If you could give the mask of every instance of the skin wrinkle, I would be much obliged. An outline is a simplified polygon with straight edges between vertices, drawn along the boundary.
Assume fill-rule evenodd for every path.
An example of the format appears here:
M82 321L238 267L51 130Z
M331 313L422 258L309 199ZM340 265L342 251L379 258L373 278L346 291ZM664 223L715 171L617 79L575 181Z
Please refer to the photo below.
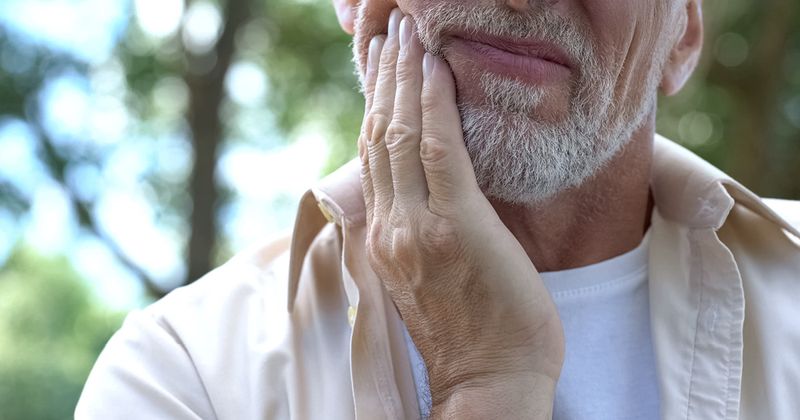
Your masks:
M436 31L447 18L467 9L468 18L450 25L439 33L469 24L472 31L505 34L516 29L540 34L527 26L531 15L548 11L557 18L547 21L550 35L574 28L591 52L578 57L595 56L595 66L577 65L571 78L555 86L525 85L524 92L512 77L486 77L480 66L470 66L451 51L450 36L440 39L440 52L453 71L465 143L484 194L525 249L540 272L576 267L614 257L637 246L646 228L650 210L649 181L657 92L661 84L673 94L686 80L680 74L692 73L693 64L683 65L700 52L701 43L682 38L688 21L687 7L695 7L693 1L652 0L615 3L568 0L530 3L524 12L515 12L504 3L481 1L431 0L350 0L356 9L353 49L359 77L363 74L369 41L376 34L385 33L388 13L397 6L416 21L421 38ZM573 141L579 148L554 143L553 126L560 124L562 130L575 131L598 141ZM550 152L548 159L537 159L539 175L543 165L551 172L543 177L525 177L532 169L513 164L536 152ZM598 68L612 87L604 95L595 88L586 87L585 68ZM437 7L446 10L432 22L419 18ZM600 114L598 125L567 123L570 119L590 120ZM494 165L474 158L495 153ZM488 20L490 28L480 27L482 14L496 17ZM556 44L574 51L576 43L560 40ZM475 141L469 133L484 132L483 143ZM578 95L581 85L592 95ZM491 191L505 191L511 200ZM607 197L601 204L590 197ZM583 160L589 162L585 166L570 163ZM692 27L703 24L693 17ZM519 137L516 141L507 134L515 132ZM688 43L680 50L679 39ZM493 90L507 91L505 97ZM639 115L630 116L638 106ZM524 113L526 105L534 112Z
M634 25L631 37L628 43L623 63L620 70L620 74L616 77L623 89L620 95L622 97L626 97L629 95L631 86L632 70L634 67L633 61L635 57L632 51L634 51L641 45L640 24L638 19ZM660 57L665 52L658 51L655 56ZM658 67L659 74L661 70L660 67L664 65L661 63ZM652 68L649 72L653 72Z
M485 104L473 104L459 98L465 141L481 188L488 197L512 204L531 204L543 201L565 190L580 184L603 167L629 138L631 132L640 127L654 97L641 97L633 107L617 107L613 101L613 90L608 86L614 79L601 63L589 36L573 23L557 15L546 7L525 14L511 13L492 7L467 7L442 3L423 10L416 18L421 41L426 50L444 57L448 47L443 35L456 29L472 32L519 38L539 38L563 46L575 62L579 81L572 84L569 116L557 122L542 121L540 107L547 90L523 82L488 73L480 76L480 85L485 94ZM648 86L653 86L658 75L649 75ZM613 126L604 127L604 121L613 120Z

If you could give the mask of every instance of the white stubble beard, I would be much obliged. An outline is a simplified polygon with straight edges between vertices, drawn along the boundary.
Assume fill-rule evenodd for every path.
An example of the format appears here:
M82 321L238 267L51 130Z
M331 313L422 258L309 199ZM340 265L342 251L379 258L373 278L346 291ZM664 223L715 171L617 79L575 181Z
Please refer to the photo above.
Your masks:
M643 125L655 105L656 93L663 62L658 60L649 70L642 95L620 104L614 104L615 76L608 65L603 66L597 57L601 54L591 45L589 38L568 21L545 8L523 16L497 7L471 8L445 3L441 3L415 17L421 42L427 51L443 57L447 46L443 44L442 36L448 29L457 28L499 36L540 39L560 45L575 61L574 71L577 77L569 102L569 115L555 122L543 121L536 111L547 98L547 88L491 73L480 74L480 84L485 100L478 104L468 102L458 94L457 103L461 117L465 144L473 165L479 186L487 197L511 204L522 205L540 204L569 189L581 185L604 167L632 137L633 133Z

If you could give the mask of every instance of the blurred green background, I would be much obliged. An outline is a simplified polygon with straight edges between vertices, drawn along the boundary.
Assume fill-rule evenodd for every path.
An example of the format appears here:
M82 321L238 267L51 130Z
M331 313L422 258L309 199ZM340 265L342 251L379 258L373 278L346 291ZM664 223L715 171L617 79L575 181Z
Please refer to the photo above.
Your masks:
M348 37L339 28L328 0L5 0L0 0L0 419L68 419L96 355L127 313L198 277L243 248L276 237L290 228L298 198L312 182L352 158L363 106L353 74ZM693 80L679 96L662 99L658 120L659 132L691 148L761 195L800 199L800 3L795 0L711 0L706 2L707 37L704 59Z

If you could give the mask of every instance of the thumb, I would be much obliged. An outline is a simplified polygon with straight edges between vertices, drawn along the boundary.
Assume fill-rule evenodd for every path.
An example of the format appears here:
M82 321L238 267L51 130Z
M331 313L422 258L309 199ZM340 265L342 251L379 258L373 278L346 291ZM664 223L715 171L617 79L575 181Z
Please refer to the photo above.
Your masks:
M455 83L450 68L445 61L426 52L423 63L423 71L424 79L421 98L422 124L420 147L420 155L429 189L428 207L434 213L442 216L462 210L462 203L469 201L476 193L481 194L476 181L473 167L464 143L460 116L456 103L456 92Z

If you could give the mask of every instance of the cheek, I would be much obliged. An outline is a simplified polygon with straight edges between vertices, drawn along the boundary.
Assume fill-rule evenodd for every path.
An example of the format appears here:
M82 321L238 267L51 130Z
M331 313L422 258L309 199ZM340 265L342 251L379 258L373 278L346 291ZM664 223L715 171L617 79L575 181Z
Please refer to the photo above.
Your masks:
M386 33L388 29L388 19L390 14L393 9L399 7L404 13L413 17L417 15L423 10L440 2L432 0L361 0L359 7L359 11L361 18L356 24L356 39L363 44L358 47L360 52L365 56L370 39L376 35ZM458 0L454 3L457 3L464 0Z
M370 39L374 36L380 34L385 34L388 29L388 19L392 10L399 7L405 14L414 15L424 3L422 0L361 0L359 7L359 11L362 18L358 23L356 29L358 35L364 38ZM359 30L362 34L358 34Z
M374 36L388 33L388 21L390 14L393 9L398 7L407 14L413 16L419 12L427 4L433 3L433 0L361 0L359 7L359 14L360 18L356 23L354 41L354 45L355 53L358 58L362 73L365 72L367 55L370 41Z
M659 49L659 41L662 33L657 14L658 8L654 2L664 0L632 0L624 1L604 0L588 2L586 10L602 67L607 70L608 77L613 79L616 97L622 99L641 96L648 75L652 70L655 54Z
M361 0L359 4L358 19L355 24L354 45L355 52L359 60L362 72L365 72L367 55L370 41L374 36L388 33L388 20L392 10L397 7L407 12L408 7L407 3L416 3L402 0Z
M620 66L625 61L639 23L637 7L639 7L637 1L625 1L604 0L600 1L587 1L586 8L587 19L591 30L591 35L597 49L599 58L611 66Z
M369 44L372 38L376 35L388 32L387 31L389 15L395 4L393 1L381 0L364 0L360 2L356 22L353 42L354 56L358 59L359 67L362 77L366 72L366 63Z

